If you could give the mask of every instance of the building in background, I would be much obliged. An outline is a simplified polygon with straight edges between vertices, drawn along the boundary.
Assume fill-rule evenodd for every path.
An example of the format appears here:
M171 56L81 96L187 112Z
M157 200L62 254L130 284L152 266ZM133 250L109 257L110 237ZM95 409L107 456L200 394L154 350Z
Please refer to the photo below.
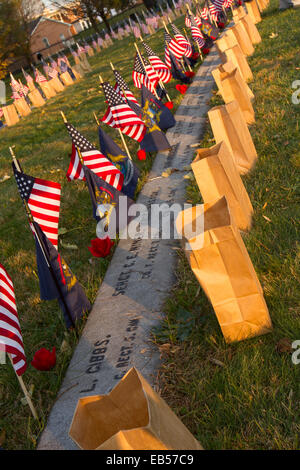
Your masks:
M31 32L31 51L34 62L38 61L37 54L40 51L43 56L43 50L45 50L45 57L59 52L74 43L73 34L74 32L71 24L61 21L40 16L31 22L30 26Z

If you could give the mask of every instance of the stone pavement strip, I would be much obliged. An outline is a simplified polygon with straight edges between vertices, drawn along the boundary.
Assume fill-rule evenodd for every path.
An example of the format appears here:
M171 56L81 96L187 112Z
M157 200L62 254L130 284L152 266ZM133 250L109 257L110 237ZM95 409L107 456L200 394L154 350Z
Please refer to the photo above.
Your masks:
M120 239L79 342L75 350L59 393L39 442L38 449L48 449L73 450L78 448L68 436L69 429L78 399L85 396L108 393L131 367L135 366L153 386L160 364L160 356L158 348L151 342L151 330L159 325L164 315L163 306L174 283L174 270L176 266L176 250L179 245L178 240L146 239ZM182 206L185 201L185 190L184 167L190 164L194 156L195 148L189 146L198 142L204 132L209 100L214 83L211 71L221 62L214 47L196 75L176 113L176 125L166 133L172 147L170 151L158 153L147 181L136 202L148 205L156 203L178 204ZM176 168L182 171L172 173L168 178L160 176L167 168Z

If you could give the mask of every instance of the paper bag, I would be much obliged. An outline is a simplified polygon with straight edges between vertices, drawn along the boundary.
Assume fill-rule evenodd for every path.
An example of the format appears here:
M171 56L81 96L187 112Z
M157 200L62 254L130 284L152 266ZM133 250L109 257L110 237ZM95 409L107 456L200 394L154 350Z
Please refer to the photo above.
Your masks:
M221 77L224 78L235 71L236 71L236 75L237 79L243 86L250 100L254 100L254 95L253 93L244 79L240 73L239 69L230 61L229 61L222 64L212 71L212 74L217 85L220 93L223 97L223 93Z
M14 99L14 104L20 116L24 117L30 114L31 113L31 109L23 96L22 98L15 100Z
M75 57L74 55L74 60L76 65L80 64L81 62L80 58L76 55Z
M34 107L40 107L44 105L45 103L45 101L38 89L34 88L28 95L29 98L31 102Z
M65 87L64 86L58 77L57 75L56 77L54 77L50 80L49 81L50 86L58 93L64 91Z
M225 143L224 141L210 148L198 149L196 157L191 165L196 181L203 199L204 203L210 203L226 195L227 201L230 211L233 216L238 228L243 231L250 230L253 212L253 208L248 195L232 157Z
M10 104L12 105L3 106L2 108L4 115L5 121L7 125L8 126L12 126L19 122L19 117L15 107L14 104Z
M60 76L60 77L63 82L65 86L69 86L74 84L74 82L69 72L67 71L63 73Z
M86 54L85 56L80 65L81 65L81 66L84 70L85 71L90 72L92 69L87 59Z
M149 384L136 369L132 367L108 395L91 396L79 399L70 429L69 435L81 449L90 450L202 450L201 445L193 436L160 396L153 390Z
M262 40L257 28L252 20L248 14L239 20L239 21L246 31L253 45L255 45L261 42L261 40Z
M248 92L245 81L242 78L237 68L237 66L231 73L221 72L223 69L221 65L220 68L220 74L218 78L220 85L220 92L225 103L229 103L232 101L236 100L239 105L247 124L251 124L255 122L255 115Z
M212 108L208 113L208 115L216 143L223 141L225 142L231 154L240 174L246 174L252 167L257 158L257 154L247 125L237 101L232 101L230 103Z
M260 22L261 21L261 17L258 6L257 5L256 0L252 0L248 2L246 2L246 5L247 11L251 19L253 20L254 24L256 24Z
M176 225L178 233L182 234L185 252L194 273L206 294L212 304L226 342L228 343L239 341L270 332L272 327L271 321L263 295L262 289L245 246L228 208L226 198L224 197L213 203L203 205L204 215L203 233L196 234L193 239L186 238L185 233L189 233L190 224L195 223L196 211L195 206L180 213L177 218ZM185 248L189 246L195 248L191 250Z
M40 82L39 84L47 100L57 95L55 91L51 86L49 82L48 81L46 82Z
M251 56L254 52L254 48L250 39L247 33L240 22L239 22L229 29L228 30L226 34L229 36L233 34L235 37L243 53L247 56Z
M225 55L226 60L222 60L223 64L227 61L231 61L236 65L245 81L248 82L253 80L253 75L246 58L238 44L236 45L231 48L229 48L224 51L224 55L223 58Z

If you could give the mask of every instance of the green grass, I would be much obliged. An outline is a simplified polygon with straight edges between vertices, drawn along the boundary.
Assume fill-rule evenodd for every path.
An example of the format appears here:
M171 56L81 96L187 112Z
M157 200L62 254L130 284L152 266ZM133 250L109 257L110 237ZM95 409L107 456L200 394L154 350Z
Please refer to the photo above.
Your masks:
M77 250L69 250L60 246L59 251L84 287L89 300L93 302L111 259L93 259L88 249L91 239L96 237L96 223L92 216L92 207L85 182L67 182L65 175L69 162L71 143L59 111L63 111L70 122L92 142L98 145L97 127L93 115L94 110L100 117L104 114L105 106L103 94L99 93L99 74L113 83L113 75L109 64L111 60L130 84L134 55L133 37L117 43L89 59L94 70L83 79L49 101L43 108L37 109L15 126L0 131L0 182L6 174L12 177L0 184L0 260L13 279L28 365L24 380L28 388L33 387L33 400L40 418L40 424L33 422L28 407L21 403L22 394L10 364L0 366L0 445L6 449L29 449L34 448L56 397L66 369L77 341L73 334L66 331L60 310L56 301L41 301L39 297L39 284L37 273L34 242L12 172L9 146L15 145L15 152L25 172L30 175L59 182L62 186L60 228L65 228L69 231L60 237L64 244L77 245ZM51 348L57 348L57 365L51 372L38 372L30 364L35 351L42 347ZM128 148L141 170L140 189L152 164L150 156L145 162L139 162L136 157L138 146L133 140L127 139ZM154 50L162 54L163 46L163 31L161 30L147 40ZM172 81L167 87L176 109L182 98L175 89L176 82ZM121 145L118 133L106 126L105 130ZM182 25L182 18L175 23ZM134 91L139 97L139 90Z
M167 402L199 440L206 449L299 449L299 408L299 385L300 365L292 364L290 343L300 339L299 292L300 269L299 230L299 176L300 156L299 133L300 105L292 105L292 82L300 79L300 9L278 13L278 2L273 1L263 15L263 21L257 25L262 37L262 43L256 46L255 54L248 60L254 75L254 80L250 85L255 95L256 123L250 129L259 157L255 167L243 180L254 207L253 226L251 232L242 236L262 285L274 327L270 334L234 344L226 345L212 307L190 269L184 255L180 253L176 272L177 282L166 305L166 319L160 330L156 332L156 341L162 350L164 361L160 374L161 393ZM194 179L187 188L187 202L202 203L201 196ZM211 129L208 127L200 147L213 146ZM222 100L215 94L210 105L222 104ZM273 39L269 38L272 32L279 35Z

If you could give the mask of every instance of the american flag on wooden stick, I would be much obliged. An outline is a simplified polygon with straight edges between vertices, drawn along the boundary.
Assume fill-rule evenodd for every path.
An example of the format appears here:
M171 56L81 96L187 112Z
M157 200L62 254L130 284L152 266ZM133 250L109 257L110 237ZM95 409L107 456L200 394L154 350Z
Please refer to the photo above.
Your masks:
M149 60L152 66L163 83L167 83L172 79L172 75L167 65L157 56L149 45L144 42L143 41L143 45L147 54Z
M203 34L200 29L195 22L193 18L189 15L190 16L191 26L191 31L193 39L198 43L200 48L203 48L205 41Z
M35 178L17 170L15 165L13 162L13 168L15 177L20 195L23 201L27 203L32 215L34 221L38 223L42 230L53 245L57 248L58 244L58 231L61 191L61 185L58 183L37 178Z
M36 68L34 68L35 79L36 83L48 82L47 81L47 80L45 76Z
M181 45L173 38L170 35L167 31L164 32L166 48L167 49L172 53L175 58L180 59L185 55L185 50L186 48Z
M18 317L13 282L2 264L0 262L0 351L3 351L11 355L14 369L17 375L20 376L25 372L27 366L22 336Z
M139 142L144 138L147 128L142 120L138 116L129 106L125 99L118 93L117 93L109 83L105 82L102 85L105 96L108 103L108 110L102 120L104 122L112 127L119 128L123 134L124 134Z
M137 88L141 88L143 84L147 88L153 93L155 89L159 80L159 77L154 69L144 57L143 60L143 64L140 58L138 53L136 53L133 71L132 76L134 83Z
M116 81L115 87L114 87L117 93L121 94L124 97L123 92L125 93L125 97L126 99L135 103L138 105L140 104L138 102L129 88L128 84L125 81L121 75L118 70L114 69L114 73Z
M66 122L66 127L72 140L72 152L70 164L67 173L67 177L69 180L84 179L84 173L77 150L77 147L81 154L84 164L98 176L118 190L122 190L123 180L123 176L120 170L113 165L105 156L76 129L70 124Z
M184 56L188 58L192 56L193 52L192 46L188 40L186 38L180 31L177 27L177 26L172 23L171 22L172 31L173 29L174 36L176 40L181 46L185 47L185 52Z

